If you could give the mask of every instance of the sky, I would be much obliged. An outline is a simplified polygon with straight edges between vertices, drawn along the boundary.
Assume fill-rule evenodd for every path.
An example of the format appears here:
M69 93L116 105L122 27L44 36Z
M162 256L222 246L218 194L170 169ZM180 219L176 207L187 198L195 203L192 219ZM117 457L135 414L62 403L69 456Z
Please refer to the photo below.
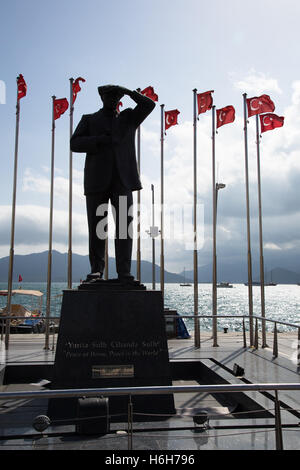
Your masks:
M216 136L216 155L217 181L226 184L226 188L219 192L218 205L217 249L219 263L247 263L247 248L243 113L243 92L250 97L268 93L275 104L275 113L285 117L284 127L263 134L260 141L264 252L267 269L280 266L299 271L300 243L299 203L300 161L300 95L299 50L300 36L298 24L300 5L297 0L254 0L246 3L239 0L185 0L113 0L109 2L101 0L54 0L49 3L33 0L12 0L1 4L0 128L1 150L0 257L9 256L15 129L16 77L21 72L27 83L27 96L21 100L15 245L15 255L48 250L51 137L51 95L69 98L69 78L83 77L86 81L77 97L74 113L74 127L83 115L97 111L102 106L96 87L109 83L118 84L131 89L153 86L160 99L155 109L141 126L141 178L143 186L141 198L144 209L142 215L142 259L151 260L151 242L146 232L150 225L151 184L155 186L156 210L156 224L159 225L160 179L160 105L164 104L166 110L179 109L178 124L167 131L164 143L165 173L165 203L175 215L166 220L167 229L175 225L175 235L165 241L165 269L175 272L192 269L193 253L179 235L182 225L179 207L191 208L193 196L193 88L201 92L212 90L216 109L232 104L236 111L236 121L221 128ZM212 203L211 112L199 117L197 125L197 164L199 220L199 265L212 263ZM68 205L69 115L67 111L56 123L53 248L65 253L68 248ZM83 188L84 154L73 154L74 178L73 217L73 251L80 254L88 254L87 226ZM251 239L254 266L258 265L259 249L255 118L251 117L248 128L251 227ZM125 98L122 109L136 105L130 99ZM110 257L114 255L111 238Z

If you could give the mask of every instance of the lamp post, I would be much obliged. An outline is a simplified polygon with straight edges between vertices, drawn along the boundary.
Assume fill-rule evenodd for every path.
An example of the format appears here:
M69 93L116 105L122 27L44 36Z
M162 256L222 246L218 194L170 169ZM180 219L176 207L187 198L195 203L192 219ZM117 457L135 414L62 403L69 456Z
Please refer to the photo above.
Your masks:
M221 183L216 183L216 220L217 218L217 204L218 196L218 192L220 189L224 189L226 186L225 184Z
M159 235L159 231L157 226L155 226L155 222L154 203L154 186L152 183L151 187L152 195L152 226L150 226L150 230L145 231L151 236L152 240L152 289L154 290L156 289L155 270L155 238Z
M227 186L222 183L215 183L215 201L213 219L213 224L214 228L213 237L213 318L213 346L216 347L218 346L217 341L217 265L216 242L216 234L217 212L217 208L218 190L223 189Z

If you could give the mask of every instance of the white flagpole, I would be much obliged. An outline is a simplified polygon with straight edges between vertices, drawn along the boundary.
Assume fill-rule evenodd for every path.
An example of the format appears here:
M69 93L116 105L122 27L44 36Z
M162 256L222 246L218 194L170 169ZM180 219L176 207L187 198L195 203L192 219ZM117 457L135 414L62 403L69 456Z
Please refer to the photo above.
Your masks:
M200 339L200 328L198 314L198 303L199 305L198 296L198 261L197 238L197 108L197 89L194 89L193 92L193 129L194 133L193 138L194 149L193 156L193 172L194 194L193 216L194 228L194 247L193 256L194 278L194 344L196 348L200 348L201 344Z
M73 168L72 161L72 151L69 145L70 150L69 151L69 222L68 253L68 289L72 289L72 187L73 183L72 178ZM71 139L73 132L73 114L74 110L73 97L73 85L74 79L70 77L70 138Z
M104 275L104 279L107 280L108 280L109 274L109 265L108 267L109 262L108 245L108 227L107 229L107 237L105 241L105 262Z
M261 295L261 316L265 319L265 293L264 286L265 282L264 277L264 267L263 244L263 240L262 217L262 210L261 187L260 159L260 145L259 122L259 115L256 115L256 133L257 155L257 163L258 185L258 192L259 214L259 229L260 251L260 273ZM266 338L266 334L265 321L262 321L262 348L267 347Z
M137 280L141 282L141 242L140 229L141 231L140 222L140 214L141 194L141 190L137 191ZM140 175L141 167L141 130L140 125L137 130L137 155L138 171Z
M154 290L156 289L155 274L155 237L153 233L152 240L152 289ZM155 185L151 184L152 198L152 230L154 230L155 224L155 207L154 190L154 186Z
M49 349L49 321L51 306L51 283L52 261L52 244L53 222L53 200L54 178L54 156L55 134L54 106L56 96L52 96L52 131L51 154L51 171L50 194L50 204L49 227L49 238L48 259L47 282L46 312L46 323L45 340L45 344L44 349L47 350Z
M13 192L12 208L11 229L10 252L9 261L8 282L7 305L7 315L11 316L11 308L12 286L13 273L14 251L15 222L16 204L17 177L18 153L19 131L20 105L18 97L18 86L17 89L16 116L15 144L14 163ZM10 319L7 319L5 325L6 323L5 338L5 348L8 349L9 348L10 326Z
M213 203L213 272L212 299L213 307L212 311L213 315L213 347L218 347L217 340L217 275L216 252L216 188L215 165L215 136L216 132L215 125L215 107L213 104L212 109L212 173Z
M251 247L250 224L250 215L249 192L249 184L248 161L248 147L247 124L247 104L246 100L248 95L245 93L243 94L244 100L244 133L245 155L245 172L246 194L247 222L247 247L248 277L248 295L249 313L250 335L250 346L254 346L253 329L253 303L252 280L252 270Z
M161 106L161 228L160 232L161 236L161 246L160 267L160 283L163 299L164 297L164 107L164 103Z
M137 280L141 282L141 237L140 232L141 228L140 223L140 214L141 194L141 190L137 191L137 267L136 265L137 273ZM139 126L137 130L137 162L139 175L140 175L141 169L141 126ZM136 89L139 93L142 90L139 88Z

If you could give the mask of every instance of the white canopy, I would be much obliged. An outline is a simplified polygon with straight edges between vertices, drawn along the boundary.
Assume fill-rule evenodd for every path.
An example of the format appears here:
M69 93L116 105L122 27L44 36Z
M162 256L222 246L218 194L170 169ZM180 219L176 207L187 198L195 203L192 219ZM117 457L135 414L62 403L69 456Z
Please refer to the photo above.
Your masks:
M12 290L12 294L29 295L35 296L38 297L42 297L44 294L42 292L35 290L31 290L15 289L17 290ZM7 296L8 292L7 290L0 290L0 295Z

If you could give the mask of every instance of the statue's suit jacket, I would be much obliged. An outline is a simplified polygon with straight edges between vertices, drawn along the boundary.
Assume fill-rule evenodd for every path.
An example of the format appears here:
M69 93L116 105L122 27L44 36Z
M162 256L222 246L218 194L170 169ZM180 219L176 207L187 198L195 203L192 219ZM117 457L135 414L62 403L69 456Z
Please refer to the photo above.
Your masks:
M129 190L139 190L142 188L138 171L137 166L135 147L135 133L137 128L155 107L155 103L149 98L135 91L130 96L138 104L134 109L128 108L123 111L119 114L107 112L104 108L95 113L91 114L83 115L70 141L72 151L86 153L86 157L84 173L84 190L85 194L100 192L107 190L111 183L115 165L122 183L125 188Z

